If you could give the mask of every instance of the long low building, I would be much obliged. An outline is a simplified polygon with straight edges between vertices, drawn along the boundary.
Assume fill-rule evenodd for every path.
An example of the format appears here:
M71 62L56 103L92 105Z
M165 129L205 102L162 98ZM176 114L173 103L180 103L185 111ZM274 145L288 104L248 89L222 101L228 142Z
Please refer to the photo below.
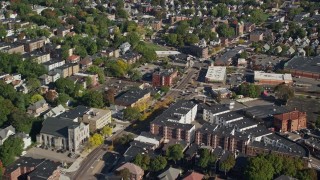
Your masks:
M276 85L284 83L285 84L292 84L293 82L293 80L291 74L283 74L267 73L260 71L255 71L254 74L254 80L255 84L262 85Z
M295 57L290 60L285 64L284 69L288 71L294 76L300 76L310 78L320 79L320 56L315 56L317 57Z
M216 82L225 83L226 77L226 67L222 66L210 66L208 69L207 73L205 77L205 81L208 82Z

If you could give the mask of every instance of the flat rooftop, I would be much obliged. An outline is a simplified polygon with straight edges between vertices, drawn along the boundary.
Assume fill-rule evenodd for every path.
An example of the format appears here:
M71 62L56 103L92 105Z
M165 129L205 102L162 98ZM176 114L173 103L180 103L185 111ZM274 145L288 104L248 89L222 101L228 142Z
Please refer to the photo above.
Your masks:
M270 80L283 81L287 83L294 81L292 79L292 75L290 74L280 74L270 73L266 73L262 71L254 71L254 79L257 80Z
M207 79L210 81L224 81L226 77L226 67L224 66L210 66L208 69L207 73L205 77Z
M285 65L285 69L296 70L297 70L314 73L320 73L320 56L315 56L317 57L295 57L288 61Z

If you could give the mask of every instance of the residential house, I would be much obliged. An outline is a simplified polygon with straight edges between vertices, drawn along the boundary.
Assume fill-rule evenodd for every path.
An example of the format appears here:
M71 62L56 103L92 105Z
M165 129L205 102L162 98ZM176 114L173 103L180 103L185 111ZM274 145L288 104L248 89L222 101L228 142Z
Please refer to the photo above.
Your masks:
M26 52L31 52L38 49L42 48L45 44L45 40L43 39L36 39L34 40L26 40L24 44L24 48Z
M32 61L37 63L40 64L50 61L51 58L50 53L44 52L33 52L31 53L26 55L25 58L30 58Z
M79 72L79 64L68 63L54 69L54 72L56 72L60 74L60 77L65 78L75 74Z
M89 124L89 128L90 132L94 132L100 129L101 129L108 124L111 123L111 111L107 109L102 109L92 108L84 114L81 119L82 122L86 124Z
M188 172L184 178L181 180L202 180L204 177L204 175L200 173L194 171L192 172Z
M29 134L26 134L22 132L23 133L19 133L14 136L18 137L22 139L24 143L23 142L24 145L23 150L26 150L32 143L31 136L30 138Z
M52 89L48 90L45 94L45 99L49 101L50 102L54 102L58 97L58 92L56 90Z
M44 115L44 119L48 118L49 117L55 117L65 112L66 110L60 103L59 105L51 109L45 114Z
M68 62L66 63L78 63L80 60L80 56L76 55L72 55L68 57L66 61Z
M244 27L245 32L248 32L249 33L255 30L255 24L253 23L245 23L245 29Z
M118 58L120 55L119 49L112 48L108 48L108 49L102 51L101 54L102 56L111 57Z
M98 74L81 73L75 73L73 77L79 79L77 80L82 79L83 79L87 80L85 79L90 78L91 80L91 84L87 84L83 87L86 88L88 86L95 86L99 84L99 79Z
M1 43L0 46L0 50L1 52L5 52L11 54L16 53L23 54L25 52L24 45L19 43Z
M187 46L182 49L183 52L187 54L190 54L197 57L201 58L205 58L205 59L209 58L208 49L208 47L205 47L193 45L191 46Z
M45 74L39 77L40 81L42 85L46 85L52 82L54 82L60 78L60 74L52 71L48 71L50 72L47 74Z
M133 180L142 180L144 173L143 169L140 167L132 163L127 162L116 169L116 172L118 172L124 169L128 169L130 173L130 178L128 179Z
M250 35L250 41L254 42L258 42L263 40L264 36L264 33L260 31L253 31L255 32L251 32Z
M131 52L128 52L124 54L119 57L120 58L124 60L129 64L133 64L137 62L142 56L141 54L133 52L129 51Z
M87 69L88 68L93 64L92 59L92 58L88 56L84 58L79 62L81 70L82 69Z
M35 117L37 117L41 115L41 113L42 113L48 110L49 108L49 106L47 102L43 99L44 100L40 100L34 103L28 107L27 112L29 114Z
M3 129L0 129L0 145L4 145L3 144L10 136L15 134L15 129L14 127L10 125L10 126L7 127Z
M43 66L47 69L45 70L50 71L58 67L60 67L64 65L65 64L65 60L59 59L53 59L55 60L51 60L43 63Z
M123 43L122 46L121 44L119 48L121 52L121 54L125 54L126 52L130 50L131 46L128 42Z
M180 169L176 169L176 168L169 167L167 170L157 176L157 179L162 180L173 179L171 180L175 179L178 179L180 175L181 171Z

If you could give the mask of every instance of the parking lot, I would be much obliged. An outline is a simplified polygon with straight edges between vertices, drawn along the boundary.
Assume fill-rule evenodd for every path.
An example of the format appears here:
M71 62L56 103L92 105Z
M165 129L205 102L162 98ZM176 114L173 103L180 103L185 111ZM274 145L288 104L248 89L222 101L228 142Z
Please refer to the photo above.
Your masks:
M44 149L36 147L34 147L28 150L26 155L23 156L30 157L37 159L47 159L52 160L58 162L62 162L71 163L75 161L76 159L77 158L72 158L68 157L69 152L68 151L63 153L58 153L55 151L50 150L52 149Z

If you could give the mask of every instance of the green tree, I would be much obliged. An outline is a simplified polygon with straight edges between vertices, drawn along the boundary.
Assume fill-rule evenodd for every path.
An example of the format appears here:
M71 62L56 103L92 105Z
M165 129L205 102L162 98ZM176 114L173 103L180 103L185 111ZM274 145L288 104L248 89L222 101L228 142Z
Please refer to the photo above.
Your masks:
M131 73L130 78L132 81L137 81L142 79L142 75L140 71L136 70L134 70L130 73L130 75Z
M316 180L318 179L316 170L314 169L306 168L308 169L304 169L299 171L298 172L296 177L300 180Z
M217 8L215 8L217 11L217 15L218 17L222 17L222 18L229 14L229 10L225 4L219 3L221 4L218 4Z
M123 180L129 180L131 175L130 171L126 168L123 169L118 172L118 175L123 178Z
M25 111L20 111L22 110L15 109L11 114L9 118L10 120L11 125L16 129L16 131L20 132L24 132L24 133L28 134L32 131L31 130L33 123L36 120L33 118L28 116Z
M8 119L8 117L11 113L14 108L14 106L11 102L11 101L0 96L0 125L2 126Z
M56 87L58 92L61 93L65 93L69 95L72 95L74 91L75 87L75 85L73 81L69 79L65 78L59 78L55 83L55 87Z
M85 93L82 97L82 102L86 105L90 107L101 108L104 106L103 97L102 93L98 91L89 91Z
M274 90L276 97L285 102L286 102L290 99L294 97L294 89L291 87L285 84L279 84L281 85L277 85L274 89Z
M223 171L224 169L225 175L226 173L226 172L230 171L234 166L236 161L235 160L234 156L232 154L228 156L227 159L221 162L220 167Z
M141 116L141 114L138 108L133 107L129 107L125 109L124 108L123 115L125 120L127 120L131 121L139 119Z
M111 136L113 131L113 128L107 125L105 126L104 126L102 130L102 134L105 136Z
M35 103L36 102L44 99L43 96L40 95L40 94L36 94L32 96L30 100L31 103Z
M161 156L158 156L154 158L150 161L150 168L149 166L150 171L157 172L164 169L167 165L167 161L165 157Z
M316 119L315 126L318 128L320 128L320 116L318 116L317 121Z
M94 134L89 139L89 143L91 147L95 147L100 145L104 143L104 139L101 134L96 133Z
M198 166L204 169L207 169L210 165L214 165L217 158L216 158L214 154L211 154L209 150L205 148L201 148L203 149L200 149L200 157L198 162Z
M41 82L36 78L30 78L28 79L26 84L28 88L30 91L34 91L38 89L41 85Z
M63 93L59 93L57 100L56 98L56 103L57 105L62 104L60 105L66 106L67 102L72 99L68 94Z
M134 158L134 162L133 160L134 164L135 164L139 166L144 170L148 170L149 168L150 160L150 156L146 154L139 154Z
M220 24L217 28L217 31L220 36L223 37L229 38L233 36L234 34L235 36L235 32L233 28L231 27L229 27L225 24L224 23Z
M176 164L176 161L178 161L183 158L183 149L182 145L178 144L173 145L169 146L166 152L166 155L169 160L173 160Z
M250 15L248 19L249 21L256 24L260 24L264 22L268 19L268 14L265 14L262 9L255 9L251 11L250 14Z
M274 169L271 163L268 161L262 156L258 156L249 159L249 162L246 168L245 175L250 180L254 180L258 179L265 180L271 180L273 177L274 173Z
M15 156L20 156L23 150L23 148L24 144L22 139L18 137L10 136L3 144L0 148L0 159L5 167L6 166L7 166L13 162L14 162L15 158Z

